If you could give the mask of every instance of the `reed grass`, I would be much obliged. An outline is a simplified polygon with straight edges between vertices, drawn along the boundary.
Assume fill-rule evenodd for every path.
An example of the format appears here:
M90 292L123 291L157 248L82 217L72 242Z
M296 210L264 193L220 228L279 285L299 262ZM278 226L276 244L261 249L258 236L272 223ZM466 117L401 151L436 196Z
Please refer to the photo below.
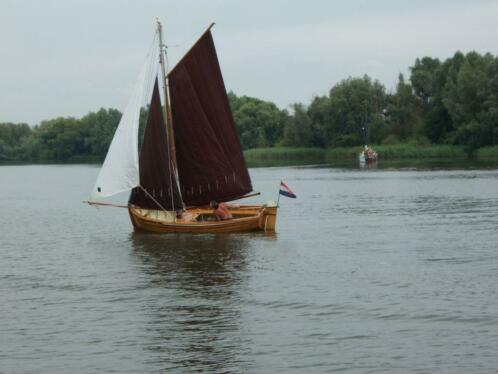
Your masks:
M257 148L244 151L245 158L248 162L269 161L295 161L324 162L336 160L356 160L363 147L357 146L358 147L330 148L325 149L319 148L299 148L287 147ZM465 159L467 155L463 146L449 145L420 145L409 143L403 143L391 145L372 145L372 147L379 155L379 160L386 159ZM498 147L487 147L477 151L477 157L498 157Z
M404 144L389 145L377 146L371 146L379 155L379 159L442 159L446 158L451 159L463 159L467 157L464 146L448 145L420 145L408 143Z
M281 161L285 160L300 161L321 162L325 160L325 149L317 148L304 148L282 147L274 147L272 148L255 148L244 151L244 156L248 162L259 161Z
M476 158L498 158L498 146L489 146L478 149L475 154Z

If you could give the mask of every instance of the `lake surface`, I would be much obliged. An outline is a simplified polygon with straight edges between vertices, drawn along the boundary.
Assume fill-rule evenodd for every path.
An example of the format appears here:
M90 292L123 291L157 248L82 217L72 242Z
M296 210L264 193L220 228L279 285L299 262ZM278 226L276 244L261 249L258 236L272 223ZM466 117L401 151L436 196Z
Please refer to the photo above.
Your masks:
M87 165L36 166L0 166L0 373L184 372L299 373L343 371L347 373L490 373L498 369L498 169L491 167L456 167L451 170L389 167L370 170L342 167L287 167L250 169L254 187L262 192L261 201L275 199L280 176L297 192L298 200L281 198L276 234L210 235L168 235L134 234L125 209L93 208L80 202L88 198L99 167Z

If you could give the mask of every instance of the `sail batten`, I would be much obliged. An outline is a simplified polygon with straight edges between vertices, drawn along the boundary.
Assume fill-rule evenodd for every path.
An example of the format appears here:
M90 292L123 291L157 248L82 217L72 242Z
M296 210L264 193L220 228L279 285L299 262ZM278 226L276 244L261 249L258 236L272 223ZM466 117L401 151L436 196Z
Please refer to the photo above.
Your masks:
M169 79L170 95L178 168L183 201L188 206L197 206L206 204L213 200L231 200L242 196L252 191L252 186L236 130L211 33L208 29L197 42L168 75Z

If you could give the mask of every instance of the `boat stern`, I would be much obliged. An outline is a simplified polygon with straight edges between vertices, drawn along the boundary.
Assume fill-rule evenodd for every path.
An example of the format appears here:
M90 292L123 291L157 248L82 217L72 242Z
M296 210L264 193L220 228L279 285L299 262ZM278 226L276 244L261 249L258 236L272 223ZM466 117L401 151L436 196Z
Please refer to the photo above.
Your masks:
M273 201L269 201L264 207L264 211L261 217L259 224L259 228L267 232L274 232L276 228L276 224L277 216L278 205Z

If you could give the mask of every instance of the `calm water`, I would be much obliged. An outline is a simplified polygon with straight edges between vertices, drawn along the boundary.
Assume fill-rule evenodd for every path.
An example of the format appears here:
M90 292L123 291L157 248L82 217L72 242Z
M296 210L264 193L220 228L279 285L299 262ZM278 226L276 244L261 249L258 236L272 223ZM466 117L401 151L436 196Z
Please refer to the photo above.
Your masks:
M0 166L0 372L86 373L105 372L208 372L293 373L341 371L355 373L491 373L498 369L498 169L443 170L389 169L366 170L319 167L251 169L254 186L262 192L262 200L274 199L279 177L283 176L298 195L298 200L282 198L276 236L257 234L192 236L133 234L125 209L93 208L81 203L88 195L98 171L96 166L71 165L63 166Z

